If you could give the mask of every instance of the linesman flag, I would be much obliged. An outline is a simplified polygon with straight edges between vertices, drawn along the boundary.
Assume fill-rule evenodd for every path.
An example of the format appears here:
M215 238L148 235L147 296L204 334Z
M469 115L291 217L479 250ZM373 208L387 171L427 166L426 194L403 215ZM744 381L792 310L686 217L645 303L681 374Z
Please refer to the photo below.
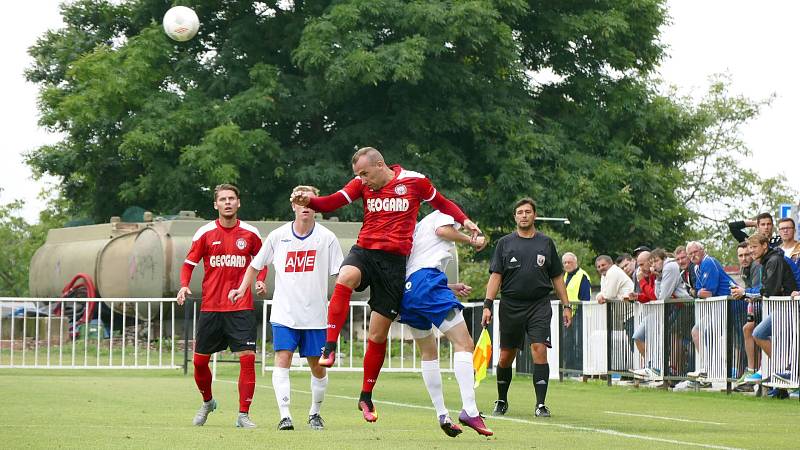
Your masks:
M478 387L480 383L486 376L487 369L491 361L492 353L492 346L490 336L486 327L484 327L482 332L475 347L473 358L473 365L475 372L475 381L474 388Z

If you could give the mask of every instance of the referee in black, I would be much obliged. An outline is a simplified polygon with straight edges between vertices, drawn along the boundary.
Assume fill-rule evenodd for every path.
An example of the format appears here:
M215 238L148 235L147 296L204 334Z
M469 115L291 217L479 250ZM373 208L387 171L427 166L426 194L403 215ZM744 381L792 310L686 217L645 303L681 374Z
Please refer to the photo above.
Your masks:
M535 417L549 417L550 413L545 404L549 375L549 365L547 361L547 348L551 347L550 326L552 311L548 295L554 289L563 306L563 319L567 327L571 324L572 312L564 283L562 262L552 239L536 230L534 224L536 216L536 203L530 198L524 198L515 203L514 214L517 230L501 238L497 243L490 265L490 276L487 286L482 322L485 327L492 319L492 304L499 290L501 294L499 310L500 354L496 372L498 395L493 414L504 415L508 408L507 395L512 378L512 364L518 351L523 348L526 334L531 343L531 351L534 363L533 382L536 395Z

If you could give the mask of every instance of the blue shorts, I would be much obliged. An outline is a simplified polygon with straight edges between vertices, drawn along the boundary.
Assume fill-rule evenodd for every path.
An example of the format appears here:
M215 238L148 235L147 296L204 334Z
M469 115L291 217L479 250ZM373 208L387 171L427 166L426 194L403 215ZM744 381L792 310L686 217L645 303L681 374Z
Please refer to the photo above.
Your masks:
M765 340L770 340L772 331L772 320L770 315L766 315L758 325L753 329L752 336L758 339Z
M432 325L438 328L453 309L462 310L463 306L447 285L447 278L444 273L436 269L427 268L416 271L406 279L405 287L400 309L399 321L414 328L427 331Z
M274 351L294 351L299 348L300 357L317 357L321 356L321 349L324 347L326 339L326 329L294 329L272 322L273 338Z

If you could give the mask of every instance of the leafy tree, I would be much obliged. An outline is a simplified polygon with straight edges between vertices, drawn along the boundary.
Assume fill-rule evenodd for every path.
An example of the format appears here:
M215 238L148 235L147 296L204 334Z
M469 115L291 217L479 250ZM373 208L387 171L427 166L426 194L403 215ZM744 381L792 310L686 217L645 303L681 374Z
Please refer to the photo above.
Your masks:
M666 21L663 0L568 0L560 2L508 0L426 1L370 0L263 2L198 0L192 5L202 20L200 35L186 43L171 42L160 30L159 21L171 2L160 0L126 1L80 0L61 6L66 28L44 34L30 51L35 63L25 74L41 87L42 124L65 135L63 142L32 151L27 160L37 171L60 176L62 196L70 200L77 214L105 220L133 203L163 214L189 208L212 217L209 187L221 182L236 182L243 190L243 218L288 218L287 193L294 184L315 184L330 193L351 178L349 160L354 146L375 145L389 160L426 173L444 193L462 202L472 217L493 230L506 225L513 200L526 194L538 199L541 215L569 216L573 225L563 231L566 238L589 242L596 251L614 252L657 239L677 241L685 231L690 212L677 193L682 181L680 170L692 156L683 143L697 133L698 120L669 98L659 95L648 75L663 57L657 30ZM358 206L336 213L345 219L361 219Z
M63 214L64 200L51 200L49 208L40 213L39 222L35 224L31 224L18 215L18 211L24 206L22 200L16 200L6 204L0 204L0 238L1 242L13 243L0 253L0 267L4 267L0 274L0 296L23 297L29 294L28 284L29 264L35 251L44 243L49 229L59 227L64 224L65 218Z
M699 125L691 136L682 144L689 157L680 167L685 176L685 181L679 192L691 212L689 223L692 231L688 237L704 242L708 251L728 263L737 265L735 240L731 236L727 226L729 221L753 218L760 212L775 212L781 203L794 203L797 193L784 182L785 176L781 174L770 177L760 176L743 162L753 154L743 140L739 131L746 124L756 118L762 109L769 106L772 99L754 100L741 95L733 95L729 89L731 82L730 75L718 74L711 77L708 93L697 103L687 97L680 100L684 109L696 119Z

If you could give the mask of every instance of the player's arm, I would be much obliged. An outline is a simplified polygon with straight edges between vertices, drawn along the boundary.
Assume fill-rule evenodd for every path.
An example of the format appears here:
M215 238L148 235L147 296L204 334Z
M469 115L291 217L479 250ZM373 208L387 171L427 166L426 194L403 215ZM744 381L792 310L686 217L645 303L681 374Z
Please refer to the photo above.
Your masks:
M482 320L482 325L485 327L491 322L492 318L493 301L497 296L502 280L502 275L496 272L492 272L487 283Z
M228 297L231 302L234 303L244 296L244 294L249 286L253 283L256 277L259 270L254 267L251 264L247 269L240 285L237 289L229 291Z
M485 236L481 235L474 241L468 236L460 232L453 225L444 225L436 228L436 236L442 239L458 243L465 243L474 247L477 251L481 251L486 245L486 241Z
M429 184L430 188L433 192L433 197L425 199L431 206L443 213L451 216L467 230L472 234L472 241L476 241L478 237L482 233L475 223L471 221L461 209L453 202L445 197Z
M204 240L201 235L196 234L193 240L189 251L186 257L183 265L181 269L180 282L181 287L178 292L176 298L178 305L183 305L187 295L193 295L189 287L191 281L192 273L195 267L205 255L205 249Z
M303 191L296 191L291 194L290 201L301 206L305 206L318 212L330 212L335 210L350 203L361 197L361 191L362 183L360 178L354 178L340 190L330 195L321 197L312 197L309 192Z

